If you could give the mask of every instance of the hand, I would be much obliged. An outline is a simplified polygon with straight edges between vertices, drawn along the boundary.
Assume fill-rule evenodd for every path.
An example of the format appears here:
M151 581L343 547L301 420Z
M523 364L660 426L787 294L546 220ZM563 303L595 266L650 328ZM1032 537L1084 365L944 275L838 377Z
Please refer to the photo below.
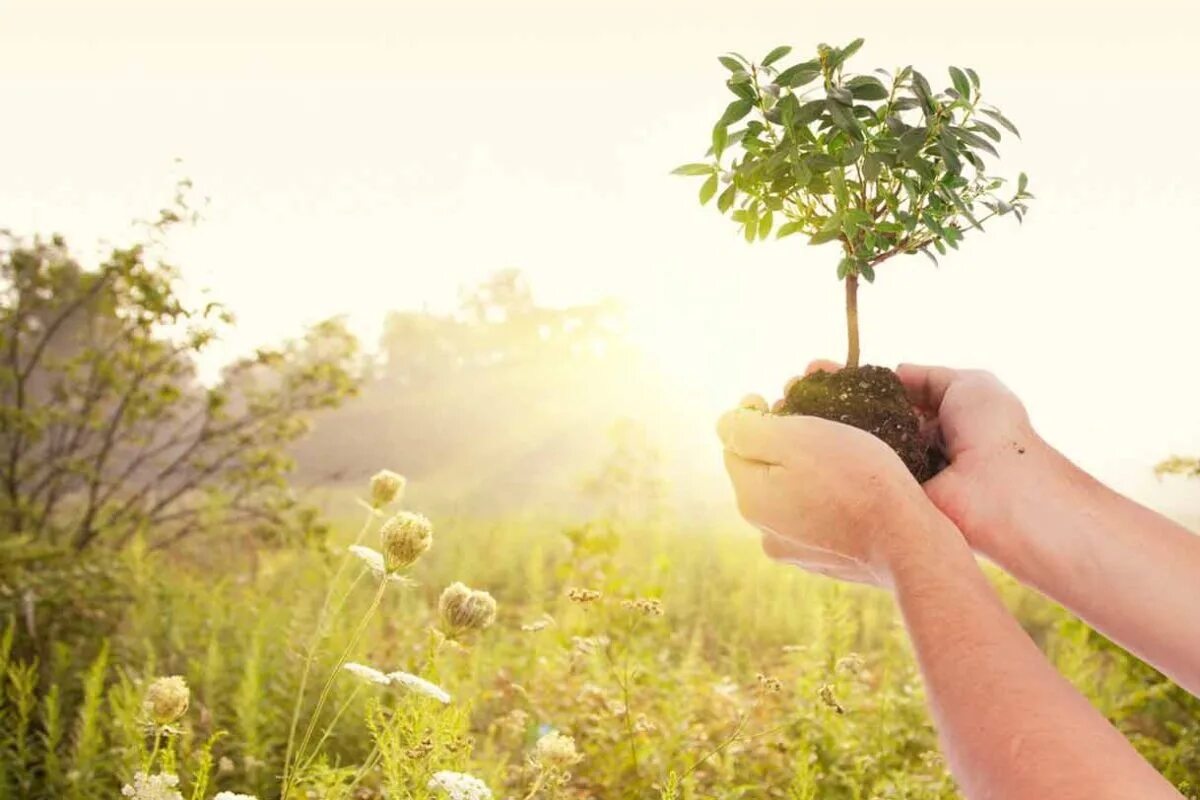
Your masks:
M718 423L718 433L725 447L724 457L742 515L763 533L762 547L769 557L841 579L890 587L894 560L903 556L911 536L919 536L932 508L899 457L879 439L859 429L814 417L768 415L762 398L748 398L743 407L725 414Z
M917 411L925 418L940 440L949 466L923 485L928 497L961 530L971 546L1009 568L1026 559L1010 527L999 522L1013 504L1014 492L1044 490L1052 477L1048 472L1057 461L1053 452L1034 432L1022 402L992 374L981 370L962 370L906 364L897 367L897 373ZM818 360L808 366L806 374L816 371L834 371L842 367L834 361Z

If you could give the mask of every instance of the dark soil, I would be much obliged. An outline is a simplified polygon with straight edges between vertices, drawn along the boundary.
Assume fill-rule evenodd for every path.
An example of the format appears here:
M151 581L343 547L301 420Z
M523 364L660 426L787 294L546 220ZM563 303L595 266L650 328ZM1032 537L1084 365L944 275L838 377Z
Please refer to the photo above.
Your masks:
M896 374L890 369L874 366L864 366L853 369L843 369L837 372L815 372L792 384L776 413L811 415L853 426L875 435L895 450L918 481L923 482L933 476L945 466L944 458L932 436L922 429L921 419L913 408Z

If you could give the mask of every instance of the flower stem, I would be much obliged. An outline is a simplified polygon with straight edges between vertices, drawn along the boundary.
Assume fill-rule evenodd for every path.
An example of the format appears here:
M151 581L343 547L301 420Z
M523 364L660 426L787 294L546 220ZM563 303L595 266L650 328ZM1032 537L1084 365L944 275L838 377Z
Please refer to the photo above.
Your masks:
M291 766L297 728L307 686L319 641L326 623L331 602L337 584L349 563L351 556L348 550L344 554L334 577L328 585L316 625L306 651L300 684L293 708L285 756L281 790L281 800L287 800L292 774ZM376 515L376 510L371 508L355 540L355 545L360 544L367 534Z
M367 626L381 602L389 581L386 575L380 581L379 588L366 612L358 624L346 646L343 650L323 686L300 744L296 751L296 762L303 762L307 746L314 732L324 706L328 698L334 682L340 670L360 640Z

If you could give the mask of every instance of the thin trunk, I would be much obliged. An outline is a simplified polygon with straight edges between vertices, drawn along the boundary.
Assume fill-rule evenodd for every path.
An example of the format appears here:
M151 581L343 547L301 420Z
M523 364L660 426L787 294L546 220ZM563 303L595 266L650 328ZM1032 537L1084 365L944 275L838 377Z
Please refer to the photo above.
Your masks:
M851 369L858 367L860 354L857 297L858 280L857 275L852 273L845 277L845 295L848 341L848 353L845 366Z

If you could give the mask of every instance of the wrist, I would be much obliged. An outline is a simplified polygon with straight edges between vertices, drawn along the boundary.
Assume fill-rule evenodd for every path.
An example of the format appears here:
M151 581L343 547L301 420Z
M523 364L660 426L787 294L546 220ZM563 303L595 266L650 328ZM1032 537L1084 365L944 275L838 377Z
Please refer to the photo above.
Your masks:
M948 564L961 560L973 560L970 546L951 520L923 496L906 506L902 512L894 515L892 530L882 541L880 560L890 579L891 587L898 592L905 584L925 582L931 571L935 573L943 572Z
M1085 503L1090 479L1072 463L1037 435L1032 433L1028 440L1004 450L954 476L957 483L954 519L972 548L1023 581L1039 586L1044 575L1064 563L1073 563L1075 525L1068 519Z

